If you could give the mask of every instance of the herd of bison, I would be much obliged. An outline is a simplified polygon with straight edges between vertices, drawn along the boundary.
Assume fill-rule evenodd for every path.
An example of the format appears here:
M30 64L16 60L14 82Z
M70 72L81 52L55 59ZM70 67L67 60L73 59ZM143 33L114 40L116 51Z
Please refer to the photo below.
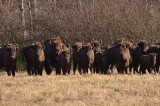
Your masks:
M102 40L93 40L88 43L78 42L73 43L75 44L64 44L60 37L54 37L42 42L37 41L18 50L18 45L14 43L10 44L0 45L0 69L4 68L9 76L15 76L16 68L16 60L17 62L16 54L17 50L21 52L23 61L26 63L26 68L28 75L38 75L42 76L43 69L45 69L46 74L50 76L54 67L57 75L61 75L61 74L65 75L70 74L71 66L73 66L73 73L74 75L77 69L80 75L84 74L88 74L88 69L93 74L112 74L114 69L116 68L119 74L129 74L131 73L146 74L146 69L151 74L153 69L155 73L159 73L160 59L160 43L151 44L146 40L141 40L135 45L133 41L123 38L118 40L112 44L108 45L102 45Z

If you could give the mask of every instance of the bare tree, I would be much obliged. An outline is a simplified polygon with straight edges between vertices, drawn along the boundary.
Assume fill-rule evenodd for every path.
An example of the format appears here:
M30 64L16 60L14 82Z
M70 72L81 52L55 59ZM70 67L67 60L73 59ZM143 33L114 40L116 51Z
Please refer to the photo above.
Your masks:
M23 36L25 40L27 37L26 25L25 18L25 11L24 4L24 0L21 0L21 5L22 19L22 30L23 28L22 32L23 30Z

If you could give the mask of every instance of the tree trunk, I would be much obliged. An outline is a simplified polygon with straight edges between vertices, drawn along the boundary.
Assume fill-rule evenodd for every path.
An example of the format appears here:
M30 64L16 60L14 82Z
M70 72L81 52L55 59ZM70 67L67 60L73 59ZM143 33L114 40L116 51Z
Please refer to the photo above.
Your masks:
M34 2L35 4L34 0L30 0L29 5L30 10L29 8L30 18L30 38L33 39L34 39L34 22L33 24L34 20L33 22L35 14L35 6Z
M26 26L25 23L25 11L24 4L24 0L21 1L21 5L22 17L22 25L23 39L25 40L27 36Z

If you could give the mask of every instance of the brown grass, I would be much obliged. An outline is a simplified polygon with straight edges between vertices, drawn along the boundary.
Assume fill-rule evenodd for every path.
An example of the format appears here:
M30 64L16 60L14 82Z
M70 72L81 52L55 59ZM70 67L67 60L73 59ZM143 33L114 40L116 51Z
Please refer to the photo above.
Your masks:
M57 76L53 75L49 76L44 75L41 77L31 77L24 73L18 73L15 78L9 77L3 71L0 74L0 105L7 106L90 106L121 105L140 105L144 106L151 105L160 105L160 75L146 75L142 76L138 75L107 75L109 76L101 75L88 75L82 76L78 75L62 76Z

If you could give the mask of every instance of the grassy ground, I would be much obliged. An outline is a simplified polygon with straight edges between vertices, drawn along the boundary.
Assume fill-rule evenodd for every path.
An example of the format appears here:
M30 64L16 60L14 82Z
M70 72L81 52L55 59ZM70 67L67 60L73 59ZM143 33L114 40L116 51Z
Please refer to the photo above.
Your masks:
M57 76L53 75L49 76L43 75L41 78L40 76L36 77L31 77L24 73L18 73L15 78L9 77L4 72L0 72L0 105L7 106L93 106L124 105L139 105L143 106L152 105L160 105L160 75L146 75L142 76L138 75L107 75L109 76L101 75L88 75L82 76L78 75L62 76Z

